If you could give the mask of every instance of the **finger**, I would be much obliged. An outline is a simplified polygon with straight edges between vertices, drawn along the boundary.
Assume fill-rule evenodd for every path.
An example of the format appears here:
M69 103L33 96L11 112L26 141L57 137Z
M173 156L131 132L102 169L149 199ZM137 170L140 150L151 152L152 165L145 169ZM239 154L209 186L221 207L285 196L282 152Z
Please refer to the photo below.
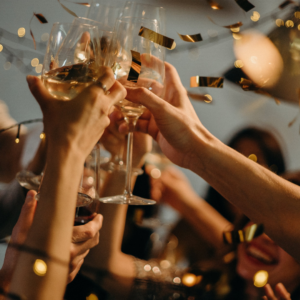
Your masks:
M84 261L83 258L78 264L74 270L69 273L68 278L67 282L68 280L68 284L69 283L74 280L74 279L79 271Z
M110 90L110 94L107 96L110 98L110 102L111 106L115 105L118 101L125 99L127 96L127 92L123 85L116 81L113 86L112 86Z
M29 75L26 77L28 84L29 88L32 94L35 98L39 104L42 109L46 106L48 101L50 101L54 99L50 94L45 87L43 83L39 78L34 76Z
M98 214L94 217L95 218L86 224L79 226L74 226L73 228L72 243L76 244L77 243L81 243L93 238L98 233L102 226L103 217L99 214Z
M278 283L275 287L275 290L277 294L280 298L280 300L282 299L283 300L289 300L291 299L290 295L282 283Z
M98 231L93 237L83 242L75 243L71 243L71 247L70 254L72 260L77 256L81 255L87 251L88 250L96 246L99 242L99 237L100 235ZM81 226L83 226L82 224Z
M35 198L36 192L31 190L27 193L24 205L23 206L18 220L13 230L12 235L12 240L15 242L22 243L26 240L27 234L32 224L36 208L37 202Z
M266 295L268 299L269 300L277 300L271 287L270 284L266 284L264 287L264 290Z
M95 91L97 93L101 92L99 93L103 94L107 91L114 85L115 81L114 75L111 69L111 68L102 66L100 69L100 75L95 84L90 85L87 89L91 91L91 92ZM103 88L105 85L106 91Z
M84 252L75 256L76 257L71 257L70 259L69 272L71 272L76 269L77 265L81 262L80 261L84 260L84 259L88 254L90 250L89 249Z

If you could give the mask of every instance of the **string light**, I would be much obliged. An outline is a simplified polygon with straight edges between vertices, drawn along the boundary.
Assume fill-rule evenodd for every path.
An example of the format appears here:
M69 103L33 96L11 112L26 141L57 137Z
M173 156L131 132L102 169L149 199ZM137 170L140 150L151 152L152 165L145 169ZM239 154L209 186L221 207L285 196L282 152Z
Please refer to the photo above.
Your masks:
M262 287L266 285L268 281L268 272L264 270L261 270L259 271L255 274L253 279L254 285L254 286L258 287Z
M36 259L33 266L33 270L36 275L40 276L44 276L46 274L47 270L47 265L44 261L40 259Z
M15 140L16 141L14 142L18 144L20 141L20 132L21 124L19 124L18 127L17 135Z
M255 162L257 162L257 156L254 154L250 154L248 157L249 159Z

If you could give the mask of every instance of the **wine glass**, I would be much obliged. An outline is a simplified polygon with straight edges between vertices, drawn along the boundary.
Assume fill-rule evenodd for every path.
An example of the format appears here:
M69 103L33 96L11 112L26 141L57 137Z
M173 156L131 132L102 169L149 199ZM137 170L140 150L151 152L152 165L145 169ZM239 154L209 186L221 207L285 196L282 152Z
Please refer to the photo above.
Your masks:
M43 65L42 78L44 85L52 96L60 100L71 100L81 92L85 88L98 80L101 63L100 55L101 51L100 40L103 34L98 29L98 27L75 20L72 24L68 23L55 23L52 28ZM78 205L82 206L91 202L93 197L96 197L95 193L90 196L88 192L79 189L77 200ZM86 167L83 167L83 178L86 178ZM84 186L82 181L80 187Z
M164 63L165 49L161 46L139 36L141 25L159 33L164 34L164 24L156 19L134 18L126 17L126 19L117 20L113 39L111 43L110 52L110 57L108 60L108 64L113 67L116 79L120 81L124 86L133 87L144 87L160 96L163 90L164 78ZM128 204L135 205L146 205L155 204L155 201L146 199L132 195L131 183L132 171L132 160L133 132L138 119L146 109L144 106L124 99L118 102L116 106L123 114L125 120L129 126L129 130L127 148L127 162L126 160L127 169L125 189L123 195L103 198L99 199L103 202L108 203ZM141 66L139 77L131 78L133 56L137 53L140 54ZM152 6L147 5L146 9L150 11ZM153 7L154 11L158 8Z
M120 18L121 17L122 9L121 2L117 1L110 0L108 5L106 1L97 0L92 0L85 16L86 18L94 20L100 23L100 27L98 27L102 30L109 31L113 31L115 24L116 20Z

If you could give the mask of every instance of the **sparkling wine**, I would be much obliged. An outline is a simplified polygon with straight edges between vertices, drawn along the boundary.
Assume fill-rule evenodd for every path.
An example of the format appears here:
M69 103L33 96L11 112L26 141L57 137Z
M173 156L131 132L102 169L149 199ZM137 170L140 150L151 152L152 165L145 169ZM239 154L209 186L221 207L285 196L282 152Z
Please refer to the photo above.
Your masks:
M135 118L139 118L143 113L146 109L144 106L134 103L125 99L120 101L115 105L122 113L123 113L124 117Z
M96 81L98 73L94 61L86 61L86 62L69 66L65 66L60 68L53 69L43 75L43 80L44 84L51 95L58 99L63 100L68 100L72 99L80 93L84 89L92 83Z

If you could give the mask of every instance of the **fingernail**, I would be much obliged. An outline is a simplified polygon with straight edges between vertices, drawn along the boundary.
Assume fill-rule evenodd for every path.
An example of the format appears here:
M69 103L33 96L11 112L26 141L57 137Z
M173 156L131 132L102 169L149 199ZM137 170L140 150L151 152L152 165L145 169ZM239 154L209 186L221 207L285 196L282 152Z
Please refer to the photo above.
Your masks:
M25 202L29 202L34 199L35 194L34 193L33 191L28 191L28 192L26 196Z
M31 75L29 75L26 77L29 87L30 87L34 84L35 80L36 77Z

